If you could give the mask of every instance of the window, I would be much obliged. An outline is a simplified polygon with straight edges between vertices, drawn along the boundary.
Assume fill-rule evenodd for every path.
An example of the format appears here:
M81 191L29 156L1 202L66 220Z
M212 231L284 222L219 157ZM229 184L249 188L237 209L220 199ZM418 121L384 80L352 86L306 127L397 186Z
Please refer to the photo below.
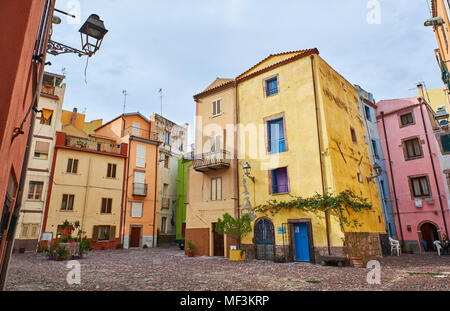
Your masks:
M41 201L42 198L43 182L30 181L29 186L28 196L28 200L39 201Z
M422 152L421 146L418 138L416 138L414 139L408 140L404 142L406 151L406 159L412 159L420 157L423 155Z
M42 117L40 119L40 124L45 125L51 125L52 120L53 112L52 110L44 109L42 109Z
M364 106L365 110L365 115L367 120L370 121L371 121L371 118L370 107L366 105Z
M24 223L23 225L22 223L21 238L24 239L37 239L39 236L39 231L40 225L38 224L28 224Z
M107 173L107 177L110 178L116 178L116 173L117 165L115 164L108 164Z
M401 127L407 126L413 124L414 124L414 122L413 113L411 112L400 116L401 123Z
M439 137L442 148L442 152L445 153L450 153L450 135L448 134L444 134L446 135L442 135Z
M169 185L167 184L163 184L163 198L167 198L168 196L168 191Z
M355 130L352 128L351 129L351 133L352 141L355 143L357 143L357 138Z
M110 198L103 198L102 200L101 213L104 214L111 214L112 210L112 199Z
M48 155L50 146L50 143L46 142L38 141L36 141L35 148L34 157L36 158L45 160L48 159Z
M135 136L140 136L140 123L136 122L132 122L132 135Z
M64 194L63 193L61 208L61 210L72 211L73 211L74 203L74 195Z
M414 197L425 197L430 196L429 186L428 179L426 176L421 176L423 177L410 178L412 186L413 194Z
M284 124L284 120L283 118L271 121L268 122L268 138L269 152L272 154L282 153L286 151L285 141Z
M76 159L68 159L67 169L67 173L71 173L75 174L77 173L78 165L78 160Z
M211 179L211 200L214 201L221 201L222 199L222 179L221 177L219 178L215 178Z
M267 97L278 94L279 93L278 82L278 77L274 77L276 78L272 78L265 81L266 94L266 98Z
M374 155L376 159L377 158L378 159L379 157L377 148L377 144L375 140L372 139L371 141Z
M271 189L270 189L272 194L279 194L288 193L290 192L289 187L289 183L288 176L287 167L283 167L285 168L280 168L270 171L271 184Z
M357 176L358 182L362 183L363 181L361 173L357 173Z
M164 166L165 168L169 168L170 155L169 157L169 155L165 155L164 162Z
M183 151L184 147L184 142L183 138L180 138L179 141L179 150L182 151Z
M138 167L145 168L146 166L146 146L144 145L137 145L136 154L136 166Z
M221 100L217 100L212 103L212 116L217 116L221 114L222 114L221 105Z
M131 207L131 217L134 218L141 218L143 215L143 203L141 202L132 202Z
M164 135L165 139L164 140L165 144L169 145L170 143L170 134L169 132L165 132L165 137Z
M115 239L115 232L116 227L114 226L94 226L93 235L92 241L114 241Z
M167 229L166 230L167 226L167 217L162 217L161 220L161 233L166 233Z
M220 152L222 148L222 137L220 136L214 136L216 137L211 137L210 141L211 151L212 152Z
M384 180L381 180L380 182L380 186L383 200L385 197L386 199L385 189L385 185Z

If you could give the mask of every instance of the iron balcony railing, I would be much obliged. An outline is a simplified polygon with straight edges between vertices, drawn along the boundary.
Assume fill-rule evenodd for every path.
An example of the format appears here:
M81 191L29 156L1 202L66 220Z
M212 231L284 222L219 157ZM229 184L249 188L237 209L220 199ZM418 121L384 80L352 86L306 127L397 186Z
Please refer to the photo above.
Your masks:
M55 93L55 87L53 85L49 84L42 84L41 91L42 94L53 95L54 97Z
M133 183L133 195L136 196L147 196L148 186L147 184L141 183Z
M136 127L129 127L124 130L123 136L132 136L150 140L158 141L162 141L159 136L157 132L152 132L148 130Z
M97 141L84 138L74 137L70 136L66 136L65 142L65 146L70 147L90 150L102 152L118 154L121 154L121 146L117 144L102 142Z
M194 160L193 166L195 170L203 172L216 170L220 169L229 168L231 163L231 153L224 150L219 150L221 151L206 153L194 156Z

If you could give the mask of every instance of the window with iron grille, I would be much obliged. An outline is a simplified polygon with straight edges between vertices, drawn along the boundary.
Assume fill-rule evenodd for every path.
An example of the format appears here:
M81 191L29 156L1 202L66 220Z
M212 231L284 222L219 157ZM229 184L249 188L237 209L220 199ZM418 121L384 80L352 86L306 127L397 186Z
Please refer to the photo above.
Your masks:
M290 192L289 185L288 172L287 167L282 167L284 168L280 168L270 171L271 182L270 184L271 188L270 189L272 194L281 194L288 193Z
M272 78L265 81L266 91L266 95L267 97L278 94L279 93L278 82L278 77L274 77L276 78Z

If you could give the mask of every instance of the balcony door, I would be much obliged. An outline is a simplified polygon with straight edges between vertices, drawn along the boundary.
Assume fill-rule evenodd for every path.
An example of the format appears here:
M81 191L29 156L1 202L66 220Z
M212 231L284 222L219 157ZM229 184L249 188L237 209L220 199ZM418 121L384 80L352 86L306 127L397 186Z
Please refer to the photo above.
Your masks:
M137 195L145 195L145 174L144 172L136 171L134 173L134 194Z

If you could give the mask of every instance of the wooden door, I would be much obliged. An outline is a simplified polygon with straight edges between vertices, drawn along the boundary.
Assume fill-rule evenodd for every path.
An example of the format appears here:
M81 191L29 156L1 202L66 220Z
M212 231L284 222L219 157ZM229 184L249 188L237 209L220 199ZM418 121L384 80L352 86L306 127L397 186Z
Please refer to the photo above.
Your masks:
M213 236L214 250L214 254L212 255L217 256L224 257L224 239L223 235L218 234L215 230L215 224L216 226L215 222L212 226Z
M131 227L130 239L130 243L129 247L140 247L141 229L142 228L136 227Z

